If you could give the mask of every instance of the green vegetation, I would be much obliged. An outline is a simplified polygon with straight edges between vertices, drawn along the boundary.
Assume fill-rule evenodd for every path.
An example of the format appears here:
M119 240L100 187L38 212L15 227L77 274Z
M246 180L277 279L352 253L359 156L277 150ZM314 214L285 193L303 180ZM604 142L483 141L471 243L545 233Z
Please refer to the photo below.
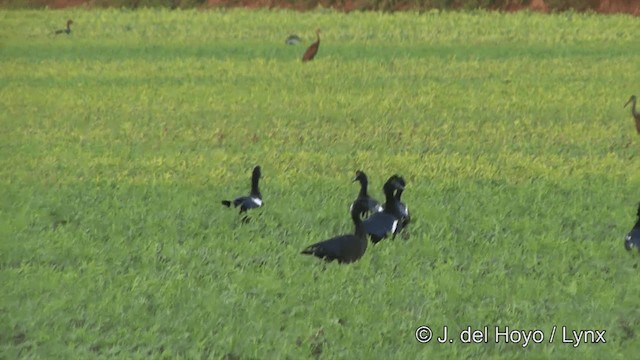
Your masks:
M621 107L631 94L640 92L635 75L640 58L632 16L616 16L430 12L401 14L261 11L69 11L3 11L0 43L0 358L187 358L264 359L569 358L628 359L639 353L638 253L625 253L622 240L633 224L640 196L639 147L629 109ZM394 172L404 175L408 183L404 196L414 219L405 236L370 247L359 262L341 267L298 254L308 244L353 230L347 209L359 188L350 181L358 168L370 176L371 193L382 201L382 182ZM447 326L452 337L468 326L544 330L544 344L495 343L492 333L487 344L418 344L413 335L418 325ZM251 213L254 221L242 226L236 212L222 207L219 200L248 192L251 167L262 165L265 207ZM549 344L552 325L606 330L606 344L563 345L561 333ZM324 31L316 60L302 65L300 58L318 26ZM71 36L49 36L69 18L75 20ZM303 36L303 45L288 46L283 43L289 32Z
M480 9L513 11L531 7L539 10L541 6L550 11L600 11L607 12L611 10L618 12L635 13L637 9L632 2L601 0L542 0L538 3L530 0L352 0L348 1L342 0L204 0L0 0L0 8L57 8L73 6L81 6L87 8L127 8L132 9L157 7L174 9L201 8L228 8L249 6L253 7L272 8L276 7L303 10L310 10L320 8L365 11L372 10L389 12L410 10L417 11L425 11L437 9L474 10Z

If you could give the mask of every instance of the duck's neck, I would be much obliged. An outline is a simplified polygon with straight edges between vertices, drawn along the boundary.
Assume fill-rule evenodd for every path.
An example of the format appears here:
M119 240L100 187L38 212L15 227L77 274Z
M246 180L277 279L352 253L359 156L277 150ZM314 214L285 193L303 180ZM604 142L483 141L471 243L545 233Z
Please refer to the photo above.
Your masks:
M256 197L261 198L261 194L259 188L259 176L254 175L252 178L251 193L252 196Z
M633 99L632 100L632 106L631 108L632 114L635 118L636 117L639 115L636 110L636 104L637 100L635 98Z
M368 196L368 181L364 179L361 179L360 181L361 189L360 187L359 197L363 198Z
M640 229L640 216L639 218L635 224L633 228L636 229Z
M390 209L395 205L397 201L395 197L394 198L393 188L386 187L382 190L384 190L385 196L385 207L386 209Z
M366 243L366 233L365 228L359 213L356 213L354 210L351 215L353 222L355 226L355 233L356 237L364 238L364 239Z

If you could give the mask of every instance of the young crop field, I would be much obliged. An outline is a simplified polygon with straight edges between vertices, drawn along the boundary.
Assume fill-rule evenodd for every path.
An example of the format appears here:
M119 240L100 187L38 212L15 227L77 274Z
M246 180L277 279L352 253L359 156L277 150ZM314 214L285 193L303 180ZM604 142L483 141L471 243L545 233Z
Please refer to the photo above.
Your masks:
M640 350L640 255L623 247L624 238L634 225L640 197L640 142L629 107L622 107L632 94L640 95L638 21L630 16L480 12L360 13L223 10L71 10L1 11L0 45L0 359L168 358L199 359L542 359L633 359ZM352 181L357 169L369 176L369 194L383 202L382 184L396 172L407 180L402 199L410 209L412 221L397 237L369 246L360 261L345 265L299 254L310 244L355 230L348 210L360 187ZM263 207L249 210L249 222L220 203L249 192L252 167L261 165ZM323 32L315 60L300 62L318 27ZM428 344L416 340L416 329L429 326L434 336ZM72 18L71 34L52 35ZM303 38L299 45L284 44L290 33ZM446 326L449 339L438 343Z

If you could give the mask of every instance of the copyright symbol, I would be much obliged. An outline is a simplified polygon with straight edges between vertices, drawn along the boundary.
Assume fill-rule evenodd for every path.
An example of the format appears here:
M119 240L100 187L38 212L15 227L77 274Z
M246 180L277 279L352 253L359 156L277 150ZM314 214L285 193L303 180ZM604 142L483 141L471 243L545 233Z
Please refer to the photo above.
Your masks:
M428 343L432 338L432 334L433 336L432 330L427 326L422 326L418 328L417 328L415 333L415 337L418 342L423 343Z

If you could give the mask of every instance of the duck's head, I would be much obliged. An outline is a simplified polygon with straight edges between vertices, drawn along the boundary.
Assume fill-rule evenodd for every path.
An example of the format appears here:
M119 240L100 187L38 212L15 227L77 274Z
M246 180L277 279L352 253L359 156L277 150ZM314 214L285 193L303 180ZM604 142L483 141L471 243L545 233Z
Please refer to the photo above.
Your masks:
M367 181L367 177L365 173L363 171L359 170L357 170L353 179L353 182L360 181L360 182Z
M261 167L258 165L254 167L252 175L254 178L258 178L261 177Z
M393 174L390 179L392 179L398 183L398 184L402 186L402 190L406 187L406 183L403 177L402 177L397 174Z
M395 175L390 177L384 185L382 190L386 193L388 192L392 193L397 190L404 190L404 187L398 180L395 176Z

